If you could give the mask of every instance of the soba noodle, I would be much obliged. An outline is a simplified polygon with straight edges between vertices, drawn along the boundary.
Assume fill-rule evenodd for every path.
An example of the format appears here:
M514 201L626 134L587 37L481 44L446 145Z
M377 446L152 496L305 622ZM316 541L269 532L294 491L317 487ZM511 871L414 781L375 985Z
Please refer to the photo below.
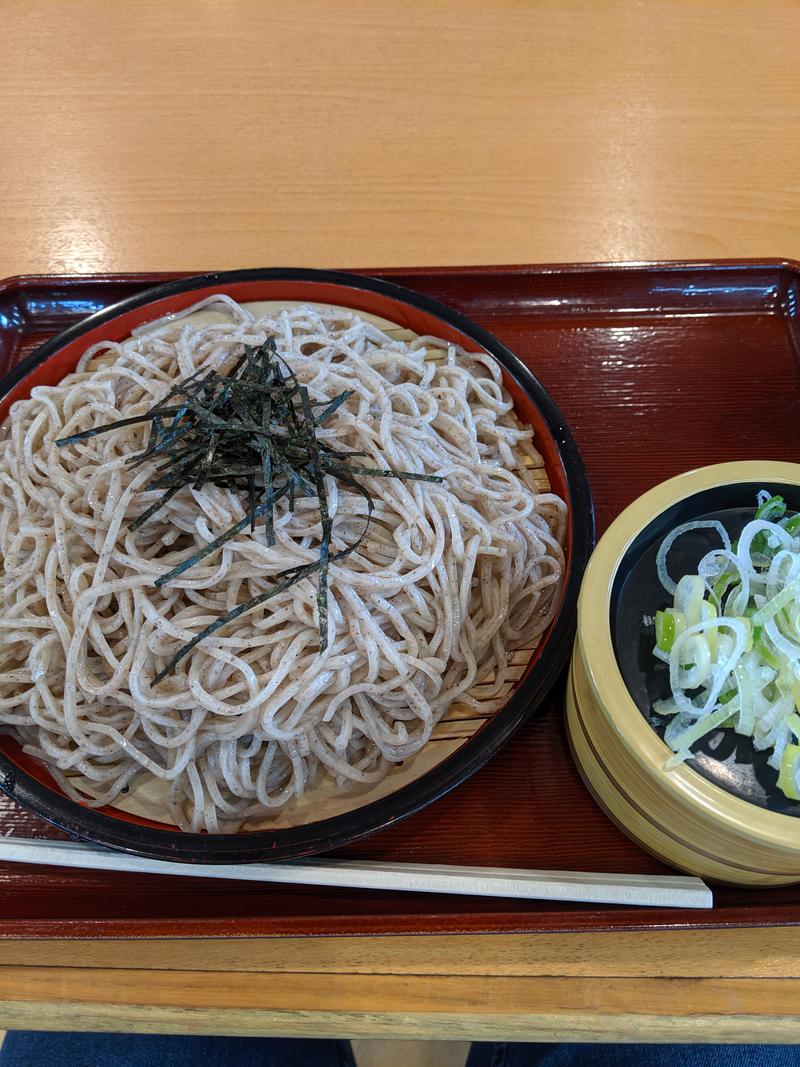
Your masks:
M545 630L557 606L563 567L565 503L551 492L538 492L530 468L542 466L529 429L517 423L496 362L432 337L399 340L352 311L314 306L252 310L220 295L184 312L141 328L125 342L97 344L58 386L35 386L29 399L14 403L0 443L0 596L0 723L46 764L68 794L94 806L112 803L141 775L168 781L170 816L184 830L222 832L281 808L328 774L340 785L376 782L427 744L434 727L455 700L472 704L475 684L488 681L495 696L503 691L510 652ZM145 489L154 464L133 468L124 460L147 443L146 423L122 428L61 448L55 439L148 410L178 380L203 367L225 371L240 352L269 338L315 402L355 391L318 436L343 451L364 451L364 464L444 476L442 484L364 477L376 506L367 538L351 556L329 567L328 647L320 653L315 578L307 578L204 640L156 687L151 680L181 646L221 614L270 588L277 573L317 558L322 527L316 499L276 506L276 547L248 529L160 590L153 581L246 514L237 493L211 485L184 489L134 534L127 527L159 494ZM329 506L333 521L333 552L353 542L365 527L366 501L327 477Z

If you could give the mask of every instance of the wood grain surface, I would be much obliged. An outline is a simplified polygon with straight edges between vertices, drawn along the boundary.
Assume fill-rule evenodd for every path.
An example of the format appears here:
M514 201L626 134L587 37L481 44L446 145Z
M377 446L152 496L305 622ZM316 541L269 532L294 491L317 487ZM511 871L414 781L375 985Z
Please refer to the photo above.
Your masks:
M518 1040L760 1042L791 1043L800 1041L798 1015L799 979L772 980L768 987L741 979L559 979L439 977L434 983L427 976L371 976L367 984L360 976L282 975L279 982L269 973L243 976L222 972L183 974L165 971L31 969L25 967L0 970L0 1014L8 1028L36 1028L46 1016L54 1028L252 1035L263 1034L344 1037L423 1037Z
M0 98L5 118L0 135L0 277L25 271L73 272L280 265L373 266L800 255L800 214L796 209L800 170L800 67L795 56L800 14L796 0L544 0L535 4L516 0L371 0L270 0L143 0L135 4L82 0L6 0L2 7Z
M385 975L431 975L619 978L800 978L800 926L779 928L646 931L532 935L395 936L218 938L132 938L113 940L58 939L33 941L9 939L0 941L0 967L12 966L150 970L203 971Z
M99 0L5 0L0 44L0 274L202 269L260 265L358 266L800 255L800 139L800 69L796 57L800 10L795 0L684 3L680 0L502 0L329 2L310 0L107 4ZM132 941L0 941L0 1026L15 1027L459 1037L776 1041L796 1039L800 947L795 926L772 929L430 937ZM595 437L588 411L577 401L575 428L591 462L612 446L607 432ZM624 407L639 369L609 365L609 395ZM45 884L31 898L32 915L48 910ZM697 442L682 440L678 463L692 455ZM780 921L797 923L796 907L785 906ZM670 331L653 332L667 352ZM741 346L742 366L755 356Z
M122 942L0 942L0 1018L7 1027L208 1033L606 1041L733 1041L794 1042L800 1039L800 928L778 930L678 931L518 936L397 937L129 940Z

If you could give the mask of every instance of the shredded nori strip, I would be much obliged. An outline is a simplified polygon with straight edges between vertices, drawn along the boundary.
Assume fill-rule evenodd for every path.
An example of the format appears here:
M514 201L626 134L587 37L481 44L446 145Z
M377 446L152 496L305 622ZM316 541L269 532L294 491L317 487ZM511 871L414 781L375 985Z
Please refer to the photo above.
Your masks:
M374 509L373 496L353 475L442 483L443 477L349 464L363 452L339 452L318 439L316 432L354 393L347 389L329 401L314 402L277 351L273 336L258 347L246 347L227 375L202 369L179 382L146 413L90 429L55 441L58 446L73 445L114 429L150 422L150 434L145 449L125 461L134 468L148 461L161 461L146 489L164 489L160 497L128 525L131 532L139 529L154 517L182 488L210 483L242 494L247 502L247 515L211 542L155 581L160 589L224 546L247 526L255 533L257 519L263 518L267 546L275 546L274 507L281 499L288 498L288 509L293 512L296 498L317 497L322 531L318 560L279 573L275 586L223 615L181 647L153 681L156 686L204 638L305 578L318 573L317 603L321 652L328 646L328 564L347 558L366 538ZM333 476L367 500L366 524L356 541L331 555L332 525L324 477Z

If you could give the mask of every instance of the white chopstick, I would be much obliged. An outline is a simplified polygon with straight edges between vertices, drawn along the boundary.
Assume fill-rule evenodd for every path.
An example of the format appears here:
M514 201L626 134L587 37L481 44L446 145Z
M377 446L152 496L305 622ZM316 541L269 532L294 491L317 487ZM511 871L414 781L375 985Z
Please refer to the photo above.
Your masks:
M714 906L711 890L697 877L670 875L637 875L529 870L407 863L311 859L294 862L231 865L195 864L150 859L75 842L6 838L0 838L0 861L141 873L347 888L474 895L479 896L664 907L707 908Z

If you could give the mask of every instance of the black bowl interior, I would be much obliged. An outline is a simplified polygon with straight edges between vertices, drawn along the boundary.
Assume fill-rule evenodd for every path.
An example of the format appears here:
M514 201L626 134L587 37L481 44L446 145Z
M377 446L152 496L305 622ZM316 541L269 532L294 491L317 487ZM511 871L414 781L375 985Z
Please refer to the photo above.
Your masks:
M672 506L649 524L633 542L620 563L612 589L611 604L612 638L617 661L627 687L640 711L662 738L668 720L653 713L652 704L670 696L667 666L651 654L655 641L653 624L646 625L644 619L669 606L672 601L660 583L655 566L658 549L665 536L678 525L700 519L719 519L734 540L754 514L759 489L782 495L790 511L800 511L800 487L775 483L739 483L702 491ZM789 800L777 787L778 773L767 764L768 753L756 750L750 738L741 736L730 729L717 729L694 745L688 764L715 785L740 798L768 810L800 817L800 802ZM701 557L720 542L713 530L706 529L687 532L675 541L667 561L669 573L675 581L682 575L695 572Z

